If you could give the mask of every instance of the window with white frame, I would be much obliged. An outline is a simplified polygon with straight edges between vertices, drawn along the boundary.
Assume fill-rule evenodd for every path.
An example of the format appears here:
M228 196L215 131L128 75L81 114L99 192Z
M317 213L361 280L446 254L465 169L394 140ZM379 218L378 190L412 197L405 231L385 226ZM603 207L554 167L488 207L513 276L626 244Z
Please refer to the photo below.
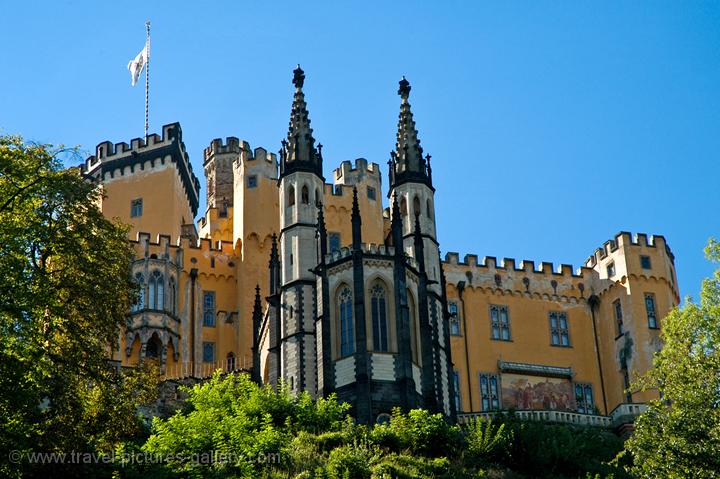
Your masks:
M549 317L551 336L551 344L554 346L570 346L567 314L563 312L558 312L552 311L549 313Z
M654 329L658 329L658 324L656 312L656 307L655 298L654 294L650 293L645 293L645 303L649 328Z
M449 322L450 335L461 335L460 322L460 317L458 311L458 307L457 302L451 300L448 304L449 319L450 323Z

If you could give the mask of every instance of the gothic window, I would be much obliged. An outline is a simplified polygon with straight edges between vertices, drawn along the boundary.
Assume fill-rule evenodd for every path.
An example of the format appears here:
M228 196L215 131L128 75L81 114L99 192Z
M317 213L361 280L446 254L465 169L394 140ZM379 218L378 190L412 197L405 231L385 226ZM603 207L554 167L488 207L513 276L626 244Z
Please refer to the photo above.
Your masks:
M406 217L408 214L407 202L405 198L406 197L402 197L400 204L401 216Z
M137 299L135 303L132 307L132 311L135 312L145 308L145 288L144 275L139 272L135 274L135 281L139 287L139 293Z
M426 214L429 219L432 219L433 215L432 214L432 209L430 200L429 197L426 201Z
M235 358L235 356L233 352L229 352L227 355L227 370L230 371L234 371L236 367Z
M353 354L354 350L354 333L353 314L352 295L349 287L345 286L341 290L338 296L338 300L340 341L340 356L343 357Z
M417 216L421 215L421 211L420 202L419 198L416 195L413 200L413 213L416 217Z
M623 320L623 316L621 303L619 299L613 302L615 316L615 320L617 325L617 336L624 334Z
M595 408L593 399L592 386L589 384L583 384L577 383L575 386L575 396L577 407L577 412L584 414L594 414Z
M550 312L549 315L551 338L551 344L555 346L570 346L569 339L569 332L567 314L563 312Z
M294 206L295 204L295 191L294 186L290 185L288 189L288 206Z
M301 190L301 200L302 204L309 204L309 191L307 185L303 185L302 189Z
M650 257L645 255L641 255L640 257L641 267L646 270L650 270L651 268L651 261Z
M215 300L215 291L205 291L203 294L203 326L211 327L215 326L216 313L215 312L216 305Z
M460 316L459 316L457 303L451 300L448 304L448 311L450 316L449 320L450 330L450 335L460 335Z
M158 310L164 309L164 279L162 273L156 270L151 273L149 284L149 296L150 308Z
M482 409L483 412L496 410L500 410L499 385L498 374L486 373L482 373L479 375L480 387L480 393Z
M462 408L461 404L460 385L459 375L459 371L455 370L453 372L453 380L454 394L455 408L457 412L461 412Z
M138 217L142 216L143 202L142 198L138 198L140 199L135 199L131 201L131 211L130 216L133 217Z
M658 323L656 315L655 300L654 295L650 293L646 293L644 296L649 328L654 329L658 329Z
M408 289L407 295L408 307L408 313L410 329L411 351L411 356L413 363L420 364L419 358L420 358L419 350L420 350L418 342L418 326L417 322L418 318L416 311L414 298Z
M203 362L208 363L215 363L215 342L203 342Z
M509 322L508 307L504 305L491 305L490 308L491 323L492 329L492 340L499 340L508 341L511 339L510 332Z
M341 240L340 233L333 232L328 233L329 252L332 253L340 250L341 246Z
M169 309L172 314L176 313L175 301L177 300L176 295L177 297L177 287L175 284L175 278L172 276L170 276L170 281L168 284L168 301Z
M318 207L322 206L321 205L321 199L320 190L316 188L315 191L315 205Z
M371 290L371 311L372 317L373 347L374 351L385 352L389 351L388 342L387 302L385 289L380 283L376 283Z

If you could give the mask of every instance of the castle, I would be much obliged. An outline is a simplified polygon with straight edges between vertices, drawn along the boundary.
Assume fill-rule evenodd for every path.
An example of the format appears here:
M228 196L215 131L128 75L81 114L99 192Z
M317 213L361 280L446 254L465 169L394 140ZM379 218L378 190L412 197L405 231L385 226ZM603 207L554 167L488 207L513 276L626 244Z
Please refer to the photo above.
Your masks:
M322 145L315 143L303 90L305 75L299 67L293 73L294 94L288 132L278 156L233 137L213 140L204 152L204 171L207 181L207 210L195 225L199 201L199 182L193 172L178 123L163 126L162 133L127 143L102 142L80 168L84 176L103 187L102 212L129 225L135 256L130 272L142 288L138 303L133 305L112 357L128 367L153 357L168 378L208 376L215 369L251 371L256 381L321 396L333 393L352 405L355 418L367 423L385 420L393 407L423 407L462 420L511 408L528 417L611 426L627 422L654 393L626 391L635 376L647 371L660 344L661 319L679 300L673 255L663 237L620 233L597 250L577 272L569 266L466 255L462 260L456 252L441 256L437 232L431 159L421 148L409 101L411 86L404 78L399 83L400 110L396 143L389 165L388 208L383 208L380 166L363 159L342 162L329 184L324 177Z

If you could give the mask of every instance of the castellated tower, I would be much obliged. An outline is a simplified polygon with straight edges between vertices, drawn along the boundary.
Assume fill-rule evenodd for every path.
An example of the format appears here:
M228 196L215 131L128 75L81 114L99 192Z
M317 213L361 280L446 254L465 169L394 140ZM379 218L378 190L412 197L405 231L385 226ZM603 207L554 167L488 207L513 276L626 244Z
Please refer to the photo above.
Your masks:
M321 144L316 149L303 91L305 74L299 66L294 71L293 83L295 90L287 139L282 142L280 165L280 253L281 269L280 326L282 338L280 348L281 377L292 390L307 391L314 395L317 389L316 382L315 312L316 278L312 270L318 263L316 236L316 222L317 208L323 201L324 178L322 172Z
M636 403L644 402L657 396L655 391L641 392L626 390L637 377L651 368L653 355L663 347L660 337L661 320L665 313L680 303L673 254L662 236L632 235L626 232L621 232L595 251L594 255L588 258L585 265L596 272L591 299L594 313L597 318L604 379L609 404Z

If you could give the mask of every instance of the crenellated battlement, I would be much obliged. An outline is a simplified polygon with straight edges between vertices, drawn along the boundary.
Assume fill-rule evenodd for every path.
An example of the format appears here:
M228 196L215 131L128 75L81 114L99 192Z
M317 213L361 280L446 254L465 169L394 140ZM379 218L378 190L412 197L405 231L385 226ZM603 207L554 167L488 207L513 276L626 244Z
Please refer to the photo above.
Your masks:
M196 240L185 237L177 237L174 242L170 235L160 234L156 235L153 242L151 234L146 232L138 232L135 239L131 239L129 243L136 244L143 244L149 247L158 247L172 249L189 249L220 253L228 255L234 255L235 251L231 241L218 241L214 242L208 238L199 238Z
M158 166L164 166L168 157L177 167L193 213L196 214L199 203L200 182L193 172L189 157L182 139L182 132L180 124L176 122L162 126L162 136L155 134L146 135L145 139L139 138L132 139L130 145L124 142L114 144L109 141L100 142L96 147L96 154L87 158L80 168L82 173L85 177L99 182L111 180L117 176L136 173L136 169L142 171L148 168L152 169Z
M595 250L594 252L585 262L586 267L593 268L617 251L625 247L630 248L655 248L666 253L672 262L674 262L674 256L665 239L662 235L648 235L644 233L638 233L634 234L624 231L620 231L614 238L607 241L600 247Z
M248 143L243 141L243 148L240 157L240 161L244 163L249 162L256 161L260 163L264 162L276 166L277 164L277 157L275 153L269 152L264 147L257 147L253 151Z
M212 140L209 146L204 149L203 154L204 163L206 163L213 157L217 155L232 153L236 154L240 154L243 149L247 148L249 149L247 142L239 140L237 137L227 137L224 143L220 137Z
M343 161L340 166L333 171L333 178L335 184L347 185L351 186L359 183L363 181L368 177L379 182L381 177L380 169L378 163L369 163L365 158L357 158L354 163L347 160Z
M527 274L536 274L555 277L578 278L586 277L592 272L591 268L582 267L575 270L572 265L566 264L560 264L558 268L551 262L542 262L536 267L535 262L530 260L522 260L518 262L513 258L503 258L498 262L497 257L487 256L483 257L481 261L478 261L478 256L474 254L467 254L461 262L460 255L456 252L448 252L445 256L444 263L448 265L472 268L483 269L489 271L523 272Z

